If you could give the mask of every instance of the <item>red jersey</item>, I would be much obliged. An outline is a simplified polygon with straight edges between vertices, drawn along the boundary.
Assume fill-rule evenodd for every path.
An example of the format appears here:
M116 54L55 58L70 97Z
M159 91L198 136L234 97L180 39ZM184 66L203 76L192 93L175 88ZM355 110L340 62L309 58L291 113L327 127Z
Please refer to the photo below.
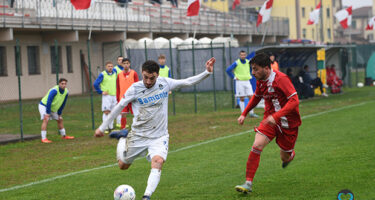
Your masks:
M294 128L300 126L301 122L299 111L299 102L297 93L295 89L288 76L281 72L272 70L269 77L266 81L257 80L256 89L255 93L249 104L244 111L242 115L247 114L251 109L257 105L262 97L265 102L265 106L264 119L271 115L273 116L277 124L284 128Z
M138 74L133 70L131 69L127 72L123 71L119 73L117 78L116 85L117 89L116 90L116 97L118 102L122 99L128 88L134 83L139 81Z

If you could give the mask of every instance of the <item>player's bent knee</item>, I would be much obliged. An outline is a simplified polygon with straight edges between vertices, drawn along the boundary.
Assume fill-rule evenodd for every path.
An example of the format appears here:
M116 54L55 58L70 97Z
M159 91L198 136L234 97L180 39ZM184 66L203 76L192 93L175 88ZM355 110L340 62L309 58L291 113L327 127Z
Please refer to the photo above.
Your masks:
M111 112L109 110L107 110L103 111L103 113L107 115Z

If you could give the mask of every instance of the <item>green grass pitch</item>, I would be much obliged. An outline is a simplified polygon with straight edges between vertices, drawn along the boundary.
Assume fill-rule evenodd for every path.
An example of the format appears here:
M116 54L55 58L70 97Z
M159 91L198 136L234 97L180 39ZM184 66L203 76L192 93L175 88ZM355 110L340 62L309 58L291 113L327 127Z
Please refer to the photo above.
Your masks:
M171 102L169 111L170 153L162 171L161 181L152 199L170 200L181 199L201 200L212 199L228 200L237 199L271 200L296 199L337 199L337 193L343 189L350 189L354 194L356 199L375 199L375 89L370 87L348 89L342 94L302 101L300 105L300 112L303 119L296 145L296 158L286 169L282 169L277 145L272 141L262 153L260 165L254 180L253 193L246 195L239 194L234 189L235 185L243 183L247 158L254 136L252 129L260 120L247 120L244 126L238 126L236 120L239 115L239 109L231 109L230 94L220 93L218 112L213 112L212 93L199 93L198 98L198 114L194 113L194 98L192 94L176 93L176 116L171 115ZM115 164L115 150L117 141L106 138L93 138L91 127L89 102L87 97L71 97L64 112L64 117L67 133L77 137L72 141L61 141L57 135L57 127L55 121L49 124L48 133L49 139L53 140L53 144L41 144L39 140L4 145L0 145L0 199L9 200L45 200L53 199L108 200L113 199L113 191L119 184L128 184L134 187L139 200L143 194L150 170L150 164L143 158L136 160L127 172L119 170ZM0 133L18 133L18 104L0 104ZM25 133L39 134L41 124L36 101L24 102L24 121ZM101 120L99 97L95 97L95 118L97 127ZM261 113L263 109L256 109L256 113Z

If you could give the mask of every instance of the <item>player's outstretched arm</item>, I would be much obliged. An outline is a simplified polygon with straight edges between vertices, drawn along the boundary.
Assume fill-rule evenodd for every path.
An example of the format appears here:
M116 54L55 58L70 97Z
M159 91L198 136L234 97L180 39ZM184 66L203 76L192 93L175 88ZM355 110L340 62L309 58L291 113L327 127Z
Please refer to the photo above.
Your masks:
M215 58L212 58L207 61L205 66L206 68L207 69L203 72L197 75L184 79L177 80L168 78L165 80L167 80L171 90L178 88L191 86L197 84L202 81L206 78L210 76L211 73L212 75L214 68Z

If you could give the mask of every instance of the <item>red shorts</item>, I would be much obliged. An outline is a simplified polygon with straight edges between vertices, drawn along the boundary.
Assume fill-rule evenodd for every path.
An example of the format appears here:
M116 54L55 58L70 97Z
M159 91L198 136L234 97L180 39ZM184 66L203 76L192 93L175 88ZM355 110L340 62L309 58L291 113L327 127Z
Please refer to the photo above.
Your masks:
M259 126L254 128L255 132L261 134L265 136L271 141L276 137L276 142L282 151L288 152L292 152L294 148L295 144L298 134L298 127L285 129L278 125L273 126L266 124L260 123L260 125Z
M129 111L132 115L133 114L132 107L131 103L130 103L125 107L123 108L122 113L129 113Z

